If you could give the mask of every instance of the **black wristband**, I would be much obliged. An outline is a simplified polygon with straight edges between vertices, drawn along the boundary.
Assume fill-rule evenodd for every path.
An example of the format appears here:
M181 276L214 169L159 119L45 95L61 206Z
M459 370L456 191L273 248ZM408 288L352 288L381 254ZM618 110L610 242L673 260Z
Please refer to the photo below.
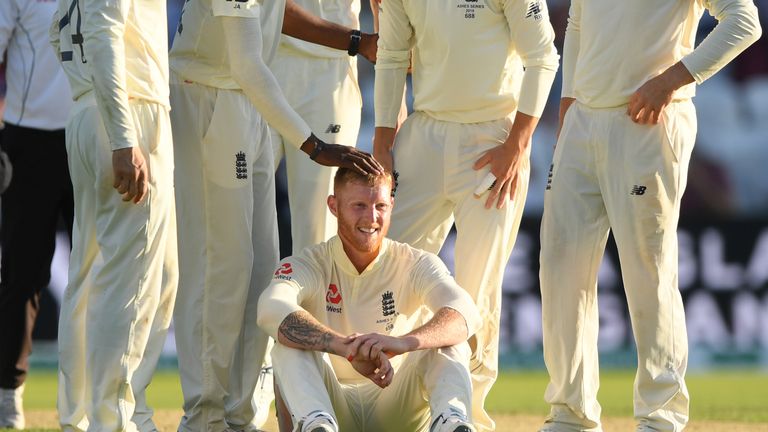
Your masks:
M314 146L314 147L312 151L309 156L311 160L315 161L315 160L319 154L323 151L325 147L325 143L316 138L313 140Z
M350 41L349 46L347 51L350 56L356 56L358 53L362 36L361 30L352 30L352 34L350 36Z

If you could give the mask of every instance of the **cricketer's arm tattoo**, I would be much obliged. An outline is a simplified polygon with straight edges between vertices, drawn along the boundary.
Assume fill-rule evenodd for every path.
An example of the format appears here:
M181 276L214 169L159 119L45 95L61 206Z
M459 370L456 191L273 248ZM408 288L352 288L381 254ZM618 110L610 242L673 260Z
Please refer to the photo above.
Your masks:
M331 346L332 341L335 336L334 332L316 320L312 315L305 311L297 311L288 315L280 325L278 330L280 342L287 346L294 348L309 350L326 352L335 354Z

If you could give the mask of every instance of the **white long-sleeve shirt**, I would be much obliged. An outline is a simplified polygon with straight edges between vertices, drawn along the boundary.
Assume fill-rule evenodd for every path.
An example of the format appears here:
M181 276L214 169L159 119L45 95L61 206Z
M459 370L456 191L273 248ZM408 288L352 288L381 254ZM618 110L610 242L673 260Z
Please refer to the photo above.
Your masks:
M701 83L719 70L759 37L760 33L757 11L752 0L572 0L566 34L563 63L563 97L572 97L589 106L597 108L617 107L628 103L630 96L649 79L658 75L681 60L697 83ZM697 26L705 8L718 20L718 25L698 47L694 48ZM692 83L677 90L674 99L686 99L694 96L696 84Z
M287 103L274 77L266 65L275 55L280 39L286 0L248 0L235 2L224 0L200 0L186 3L183 11L170 53L170 65L172 70L184 79L215 88L243 91L267 122L292 144L298 147L312 134L310 128ZM231 41L227 40L227 31L232 32L234 26L239 36ZM224 29L224 20L229 18L236 19L229 22L229 28ZM243 77L239 80L235 79L238 73Z
M436 255L387 239L383 241L378 257L360 274L347 256L339 237L334 237L327 242L306 248L298 254L283 260L278 268L270 285L260 297L257 315L259 326L276 340L279 326L288 315L304 309L321 323L344 335L375 332L395 336L404 335L415 328L421 316L420 309L424 305L434 312L445 306L458 311L465 319L469 335L475 334L481 323L479 312L468 293L457 284L443 263ZM331 363L340 382L358 382L366 379L355 371L347 360L337 356L331 356ZM393 367L397 368L403 357L399 356L392 359Z
M269 63L275 54L279 43L284 14L285 0L254 0L238 3L214 0L196 0L185 3L170 53L171 69L187 79L211 87L234 90L242 88L232 77L228 52L222 22L215 17L228 16L257 19L261 25L262 43L261 57L264 63ZM227 7L232 5L241 6L235 9Z
M308 11L312 14L323 19L354 29L360 29L359 15L361 7L360 0L295 0L295 3ZM279 52L299 56L319 58L337 58L349 56L345 50L334 49L298 39L288 36L282 35L280 43Z
M413 77L414 109L439 120L466 123L489 121L505 117L516 110L535 117L541 116L558 64L558 56L553 43L554 35L544 0L496 0L478 1L456 0L386 0L381 5L379 18L380 24L376 70L375 93L376 127L394 127L400 107L410 49L413 48Z
M61 60L71 86L73 97L77 99L87 94L93 94L112 147L116 149L137 146L137 139L132 116L128 106L130 99L139 99L169 107L166 0L59 0L59 6L50 30L52 43Z
M7 51L6 79L7 89L3 120L18 126L44 130L63 129L66 125L68 115L72 104L70 88L65 75L48 41L49 26L56 9L56 0L1 0L0 5L0 62Z

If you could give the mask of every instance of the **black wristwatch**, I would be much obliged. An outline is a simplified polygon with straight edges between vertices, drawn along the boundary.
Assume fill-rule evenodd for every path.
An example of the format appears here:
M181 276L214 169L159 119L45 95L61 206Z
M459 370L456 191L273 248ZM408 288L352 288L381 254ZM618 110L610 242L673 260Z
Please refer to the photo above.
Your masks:
M352 30L352 34L350 36L350 41L349 46L347 51L350 56L356 56L358 53L362 36L361 30Z
M313 141L314 147L312 151L309 156L311 160L315 161L315 160L319 154L323 151L325 147L325 143L324 143L320 140L318 138L314 137Z

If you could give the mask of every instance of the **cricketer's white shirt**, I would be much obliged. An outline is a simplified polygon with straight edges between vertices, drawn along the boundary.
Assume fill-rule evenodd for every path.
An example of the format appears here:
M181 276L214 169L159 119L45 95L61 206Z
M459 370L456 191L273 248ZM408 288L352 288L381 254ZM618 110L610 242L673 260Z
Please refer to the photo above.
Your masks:
M313 15L334 23L340 24L349 28L356 29L360 29L359 15L361 7L360 0L295 0L295 3L308 11ZM348 56L348 53L344 50L335 49L304 41L286 35L282 35L279 49L281 53L310 57L329 58L338 58Z
M3 63L3 55L7 52L6 76L7 87L3 120L18 126L45 130L64 129L72 103L71 93L67 79L48 41L50 24L57 7L56 0L1 0L0 5L0 63Z
M484 122L504 118L516 110L537 117L541 116L558 64L558 56L553 43L554 35L544 0L496 0L478 1L456 0L386 0L381 4L379 17L380 25L376 70L375 98L376 127L395 127L400 106L406 70L409 63L409 50L413 47L413 77L414 109L439 120L466 123Z
M427 306L433 313L443 307L449 307L459 312L465 318L470 336L480 327L479 312L466 291L459 287L443 263L436 255L387 239L383 241L379 255L362 273L358 272L345 253L340 239L336 236L326 242L306 248L297 255L284 259L275 273L274 279L259 300L259 325L275 339L281 323L289 314L304 309L326 326L344 335L373 332L396 336L404 335L415 328L421 306ZM354 370L347 360L337 356L330 356L335 373L341 382L357 382L367 380ZM398 368L402 355L392 358L393 367Z
M719 70L753 41L749 37L759 26L756 8L751 0L572 0L567 27L563 59L563 97L574 97L587 106L598 108L617 107L628 103L630 96L649 79L658 75L679 61L685 65L697 83L701 83ZM698 23L706 7L718 21L718 25L694 51L694 45ZM695 92L695 82L677 90L673 98L677 100L691 98Z
M51 41L69 80L74 100L92 92L113 149L138 146L132 116L128 107L128 99L139 99L159 104L169 108L169 87L166 0L60 0L50 31Z
M269 63L275 54L279 43L285 8L285 0L251 0L243 1L221 0L189 0L185 4L170 53L170 68L185 79L215 88L237 90L241 88L231 76L229 58L222 22L214 17L227 16L260 19L263 46L262 57L264 63Z

